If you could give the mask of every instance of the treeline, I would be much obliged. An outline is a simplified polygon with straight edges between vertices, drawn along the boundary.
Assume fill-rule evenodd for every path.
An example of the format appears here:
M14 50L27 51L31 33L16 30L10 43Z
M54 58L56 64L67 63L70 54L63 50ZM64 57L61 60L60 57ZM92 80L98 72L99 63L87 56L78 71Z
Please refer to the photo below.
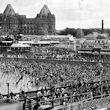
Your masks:
M110 36L110 29L104 29L103 31L99 28L83 29L79 29L71 28L67 28L63 30L61 30L56 34L63 35L68 35L69 34L75 37L79 34L82 34L83 37L83 33L85 35L87 35L93 32L97 32L101 33L105 32L109 34Z

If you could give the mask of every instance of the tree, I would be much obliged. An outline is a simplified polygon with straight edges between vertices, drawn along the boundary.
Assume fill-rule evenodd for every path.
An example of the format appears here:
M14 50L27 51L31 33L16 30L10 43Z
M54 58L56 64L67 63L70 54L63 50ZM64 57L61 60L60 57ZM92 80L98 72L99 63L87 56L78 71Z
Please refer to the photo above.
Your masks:
M76 38L83 38L84 37L84 33L82 29L77 29Z
M69 35L76 36L76 29L72 28L65 28L65 29L60 31L58 34L61 35Z
M105 39L105 37L101 35L99 35L98 34L97 39Z

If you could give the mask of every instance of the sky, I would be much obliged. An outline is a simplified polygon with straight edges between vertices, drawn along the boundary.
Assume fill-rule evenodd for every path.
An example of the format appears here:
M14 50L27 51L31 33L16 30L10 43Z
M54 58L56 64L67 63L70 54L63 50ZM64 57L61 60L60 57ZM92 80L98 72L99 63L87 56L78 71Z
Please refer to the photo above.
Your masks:
M29 18L33 18L36 17L37 13L39 13L42 8L44 4L46 4L50 10L52 14L55 14L56 20L56 28L57 30L61 29L70 28L101 28L101 20L104 19L104 27L106 28L110 28L110 0L0 0L0 13L4 13L3 12L7 4L12 4L13 9L14 7L15 12L21 14L25 15Z

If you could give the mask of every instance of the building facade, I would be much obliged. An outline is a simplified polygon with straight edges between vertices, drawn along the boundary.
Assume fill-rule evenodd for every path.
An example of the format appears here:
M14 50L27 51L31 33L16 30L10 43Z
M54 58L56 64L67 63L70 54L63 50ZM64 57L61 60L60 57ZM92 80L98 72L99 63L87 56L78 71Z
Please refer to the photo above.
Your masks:
M14 34L15 33L27 34L30 35L28 34L32 35L30 34L43 35L54 35L55 33L55 16L53 13L52 15L50 11L47 6L48 5L44 5L40 12L40 14L39 12L35 18L26 18L26 15L20 15L16 13L15 12L11 5L12 4L8 4L6 8L3 13L0 14L0 25L1 29Z

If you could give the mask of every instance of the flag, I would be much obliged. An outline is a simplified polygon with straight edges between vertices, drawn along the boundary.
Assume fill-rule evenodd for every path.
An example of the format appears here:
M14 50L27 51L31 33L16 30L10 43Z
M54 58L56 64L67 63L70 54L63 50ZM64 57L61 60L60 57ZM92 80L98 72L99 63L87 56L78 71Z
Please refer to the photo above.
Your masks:
M23 79L23 77L22 75L16 83L16 86L19 82L19 81Z

